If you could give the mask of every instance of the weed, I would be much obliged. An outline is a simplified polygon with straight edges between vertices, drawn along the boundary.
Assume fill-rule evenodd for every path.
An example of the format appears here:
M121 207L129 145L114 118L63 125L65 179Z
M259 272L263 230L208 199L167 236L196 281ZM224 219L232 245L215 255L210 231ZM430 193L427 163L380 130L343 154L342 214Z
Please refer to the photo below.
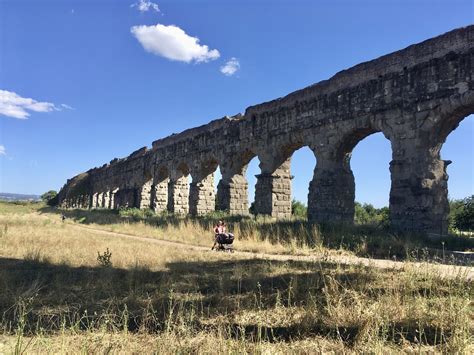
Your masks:
M97 252L98 256L97 257L97 261L100 266L105 267L111 267L112 265L112 263L111 258L112 254L109 250L109 248L107 248L102 255L100 252Z

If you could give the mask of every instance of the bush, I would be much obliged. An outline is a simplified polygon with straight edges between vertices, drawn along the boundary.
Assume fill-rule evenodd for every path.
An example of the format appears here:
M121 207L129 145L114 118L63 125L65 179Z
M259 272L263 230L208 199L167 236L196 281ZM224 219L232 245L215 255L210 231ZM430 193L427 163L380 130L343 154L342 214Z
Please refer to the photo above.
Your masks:
M450 227L453 228L464 231L474 230L474 195L461 200L455 200L450 202L450 213L448 219Z
M111 267L112 265L111 259L112 253L110 252L108 248L107 248L105 252L102 254L101 255L98 251L97 254L98 254L97 259L98 264L103 267Z
M363 205L358 202L355 202L355 208L354 223L361 225L377 225L383 227L389 227L389 211L388 207L384 207L379 209L375 208L373 205L365 203Z
M292 216L305 219L306 217L307 219L307 207L301 202L294 199L292 201L291 210Z
M41 200L43 201L50 206L56 206L58 203L58 196L57 191L53 190L51 190L45 193L40 196Z
M155 213L154 211L150 209L128 208L121 208L119 211L119 216L123 217L127 217L135 221L145 220L146 219L157 215Z

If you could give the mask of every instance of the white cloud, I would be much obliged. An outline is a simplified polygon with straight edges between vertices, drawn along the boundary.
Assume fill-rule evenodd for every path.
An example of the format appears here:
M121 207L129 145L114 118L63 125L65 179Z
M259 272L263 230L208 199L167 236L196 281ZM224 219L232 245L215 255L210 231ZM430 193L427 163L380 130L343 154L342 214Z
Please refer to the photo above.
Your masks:
M6 151L4 146L2 145L0 145L0 156L2 155L6 155Z
M161 12L159 8L158 4L154 3L150 1L143 0L139 0L139 1L131 5L131 7L137 7L140 12L154 11L158 13Z
M69 106L64 104L57 106L55 104L47 102L39 102L33 99L29 98L24 98L13 92L8 91L4 90L0 90L0 115L2 115L19 119L27 119L31 113L27 111L39 112L43 112L60 111L63 109L73 109Z
M171 60L189 63L193 61L197 63L214 60L220 57L219 51L215 49L209 50L208 45L200 45L198 38L189 36L179 27L173 25L167 26L159 24L150 26L143 25L141 26L132 26L131 32L148 52L164 57Z
M237 58L233 57L224 64L226 65L220 67L220 72L227 76L231 76L235 74L240 68L240 64Z
M74 110L74 108L66 104L61 104L60 107L65 109Z

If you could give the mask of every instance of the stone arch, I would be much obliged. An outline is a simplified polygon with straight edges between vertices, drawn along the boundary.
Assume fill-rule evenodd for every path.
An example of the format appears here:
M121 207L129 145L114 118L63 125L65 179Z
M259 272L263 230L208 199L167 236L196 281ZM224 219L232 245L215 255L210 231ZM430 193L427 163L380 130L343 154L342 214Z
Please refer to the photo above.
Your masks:
M448 136L455 130L459 127L460 123L474 113L474 105L469 108L465 108L456 111L439 120L433 127L431 131L431 140L433 143L433 148L434 152L439 153Z
M192 178L189 193L189 211L191 215L196 216L204 215L209 213L215 211L215 203L214 174L219 164L217 160L214 156L203 156L192 165L190 173Z
M246 177L246 171L251 160L257 156L255 152L249 149L245 149L237 154L235 154L230 156L223 153L219 155L219 166L221 174L221 179L219 182L217 187L216 206L218 210L226 211L235 215L248 215L249 211L248 194L248 183Z
M114 207L114 198L113 193L114 185L110 183L104 183L102 187L102 200L103 208L108 209L113 209Z
M108 192L105 186L101 186L99 196L98 206L96 207L103 208L108 208Z
M244 176L246 180L247 186L247 198L249 209L249 214L255 215L259 213L255 208L256 192L257 185L259 177L261 173L261 164L260 157L256 154L249 162L246 166Z
M335 161L342 161L347 168L350 169L350 160L352 153L353 149L357 146L358 143L362 141L369 136L376 133L380 132L380 131L371 127L367 127L363 128L359 128L354 130L350 133L345 135L341 140L336 150L335 155Z
M447 168L453 162L450 160L444 160L441 155L442 149L450 134L454 132L464 120L471 116L474 112L474 105L471 107L464 107L449 114L443 115L437 120L429 132L429 139L425 142L429 143L427 147L428 153L433 161L439 165L438 172L441 180L438 200L442 201L446 208L446 217L449 212L448 193L449 193L448 186L448 180L449 176L447 172Z
M174 171L175 174L179 174L187 176L190 172L190 164L186 161L179 161L181 162L177 163L175 168L170 167L170 172L172 176Z
M290 169L291 173L290 180L291 178L291 195L290 199L291 201L295 200L302 203L307 206L308 202L309 185L313 177L315 168L317 163L316 156L311 148L307 145L303 145L292 152L291 157ZM297 216L301 218L301 215ZM293 210L292 215L293 217Z
M155 167L153 177L154 184L155 184L159 183L169 178L170 174L168 166L164 164L160 164Z
M123 188L118 188L116 192L115 193L114 201L114 205L116 209L121 208L127 208L136 207L137 205L137 195L136 190L135 188L125 187L121 187Z
M272 173L281 167L281 166L289 161L294 152L304 146L304 143L300 141L296 142L267 144L269 145L256 151L259 158L260 162L260 168L263 173Z
M467 116L459 122L455 129L452 130L444 141L440 150L440 159L449 162L447 170L447 186L449 199L462 199L474 194L474 168L473 164L474 158L474 114Z
M369 119L365 119L356 126L352 125L348 127L341 129L341 133L337 137L325 140L323 144L312 143L312 149L316 156L317 162L313 178L310 184L308 199L308 220L313 222L324 223L341 223L352 224L354 220L355 202L355 185L354 176L350 166L350 161L353 150L357 144L369 136L378 132L382 132L386 138L390 140L388 135L380 129Z
M198 180L202 177L205 177L215 173L220 164L217 158L213 155L207 155L203 157L194 162L194 163L191 167L191 175L193 179Z
M389 204L390 189L391 185L390 164L392 160L392 150L390 140L386 139L382 132L376 132L369 135L357 143L352 151L349 164L354 177L355 189L355 201L364 204L372 205L375 209L384 208L388 208ZM369 223L376 222L375 220L355 219L357 223ZM354 212L357 213L357 206Z
M143 177L143 181L145 182L149 181L153 179L153 173L151 169L144 169Z
M435 109L423 111L418 114L416 134L410 134L406 128L404 132L397 134L392 142L393 150L393 158L390 169L392 183L390 197L390 213L392 225L399 229L426 232L430 234L443 235L448 233L448 216L449 212L447 167L452 161L441 159L441 149L449 134L454 131L461 121L474 111L474 104L460 106L456 109L451 109L451 105L441 106Z
M261 172L257 176L257 182L255 188L255 201L254 205L256 214L268 215L278 219L287 219L291 218L291 158L294 152L304 146L303 140L287 137L288 142L269 144L269 147L258 151L259 165Z

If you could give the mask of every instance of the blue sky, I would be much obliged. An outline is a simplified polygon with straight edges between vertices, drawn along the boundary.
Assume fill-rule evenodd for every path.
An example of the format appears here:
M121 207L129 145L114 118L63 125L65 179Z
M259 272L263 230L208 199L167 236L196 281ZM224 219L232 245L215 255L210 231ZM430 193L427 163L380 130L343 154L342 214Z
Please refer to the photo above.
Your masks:
M473 1L452 0L342 1L177 1L94 0L60 1L0 0L0 88L4 102L0 117L0 192L39 193L52 189L59 189L69 177L117 157L122 157L156 139L224 116L242 112L248 106L269 100L330 77L340 70L474 22ZM390 146L381 134L374 134L355 147L351 164L356 180L356 200L380 206L388 205ZM442 150L442 157L454 161L448 168L450 197L461 198L474 193L474 121L470 116L451 134ZM292 165L294 197L306 202L308 184L316 161L307 148L295 153ZM255 158L247 169L252 196L258 162Z

